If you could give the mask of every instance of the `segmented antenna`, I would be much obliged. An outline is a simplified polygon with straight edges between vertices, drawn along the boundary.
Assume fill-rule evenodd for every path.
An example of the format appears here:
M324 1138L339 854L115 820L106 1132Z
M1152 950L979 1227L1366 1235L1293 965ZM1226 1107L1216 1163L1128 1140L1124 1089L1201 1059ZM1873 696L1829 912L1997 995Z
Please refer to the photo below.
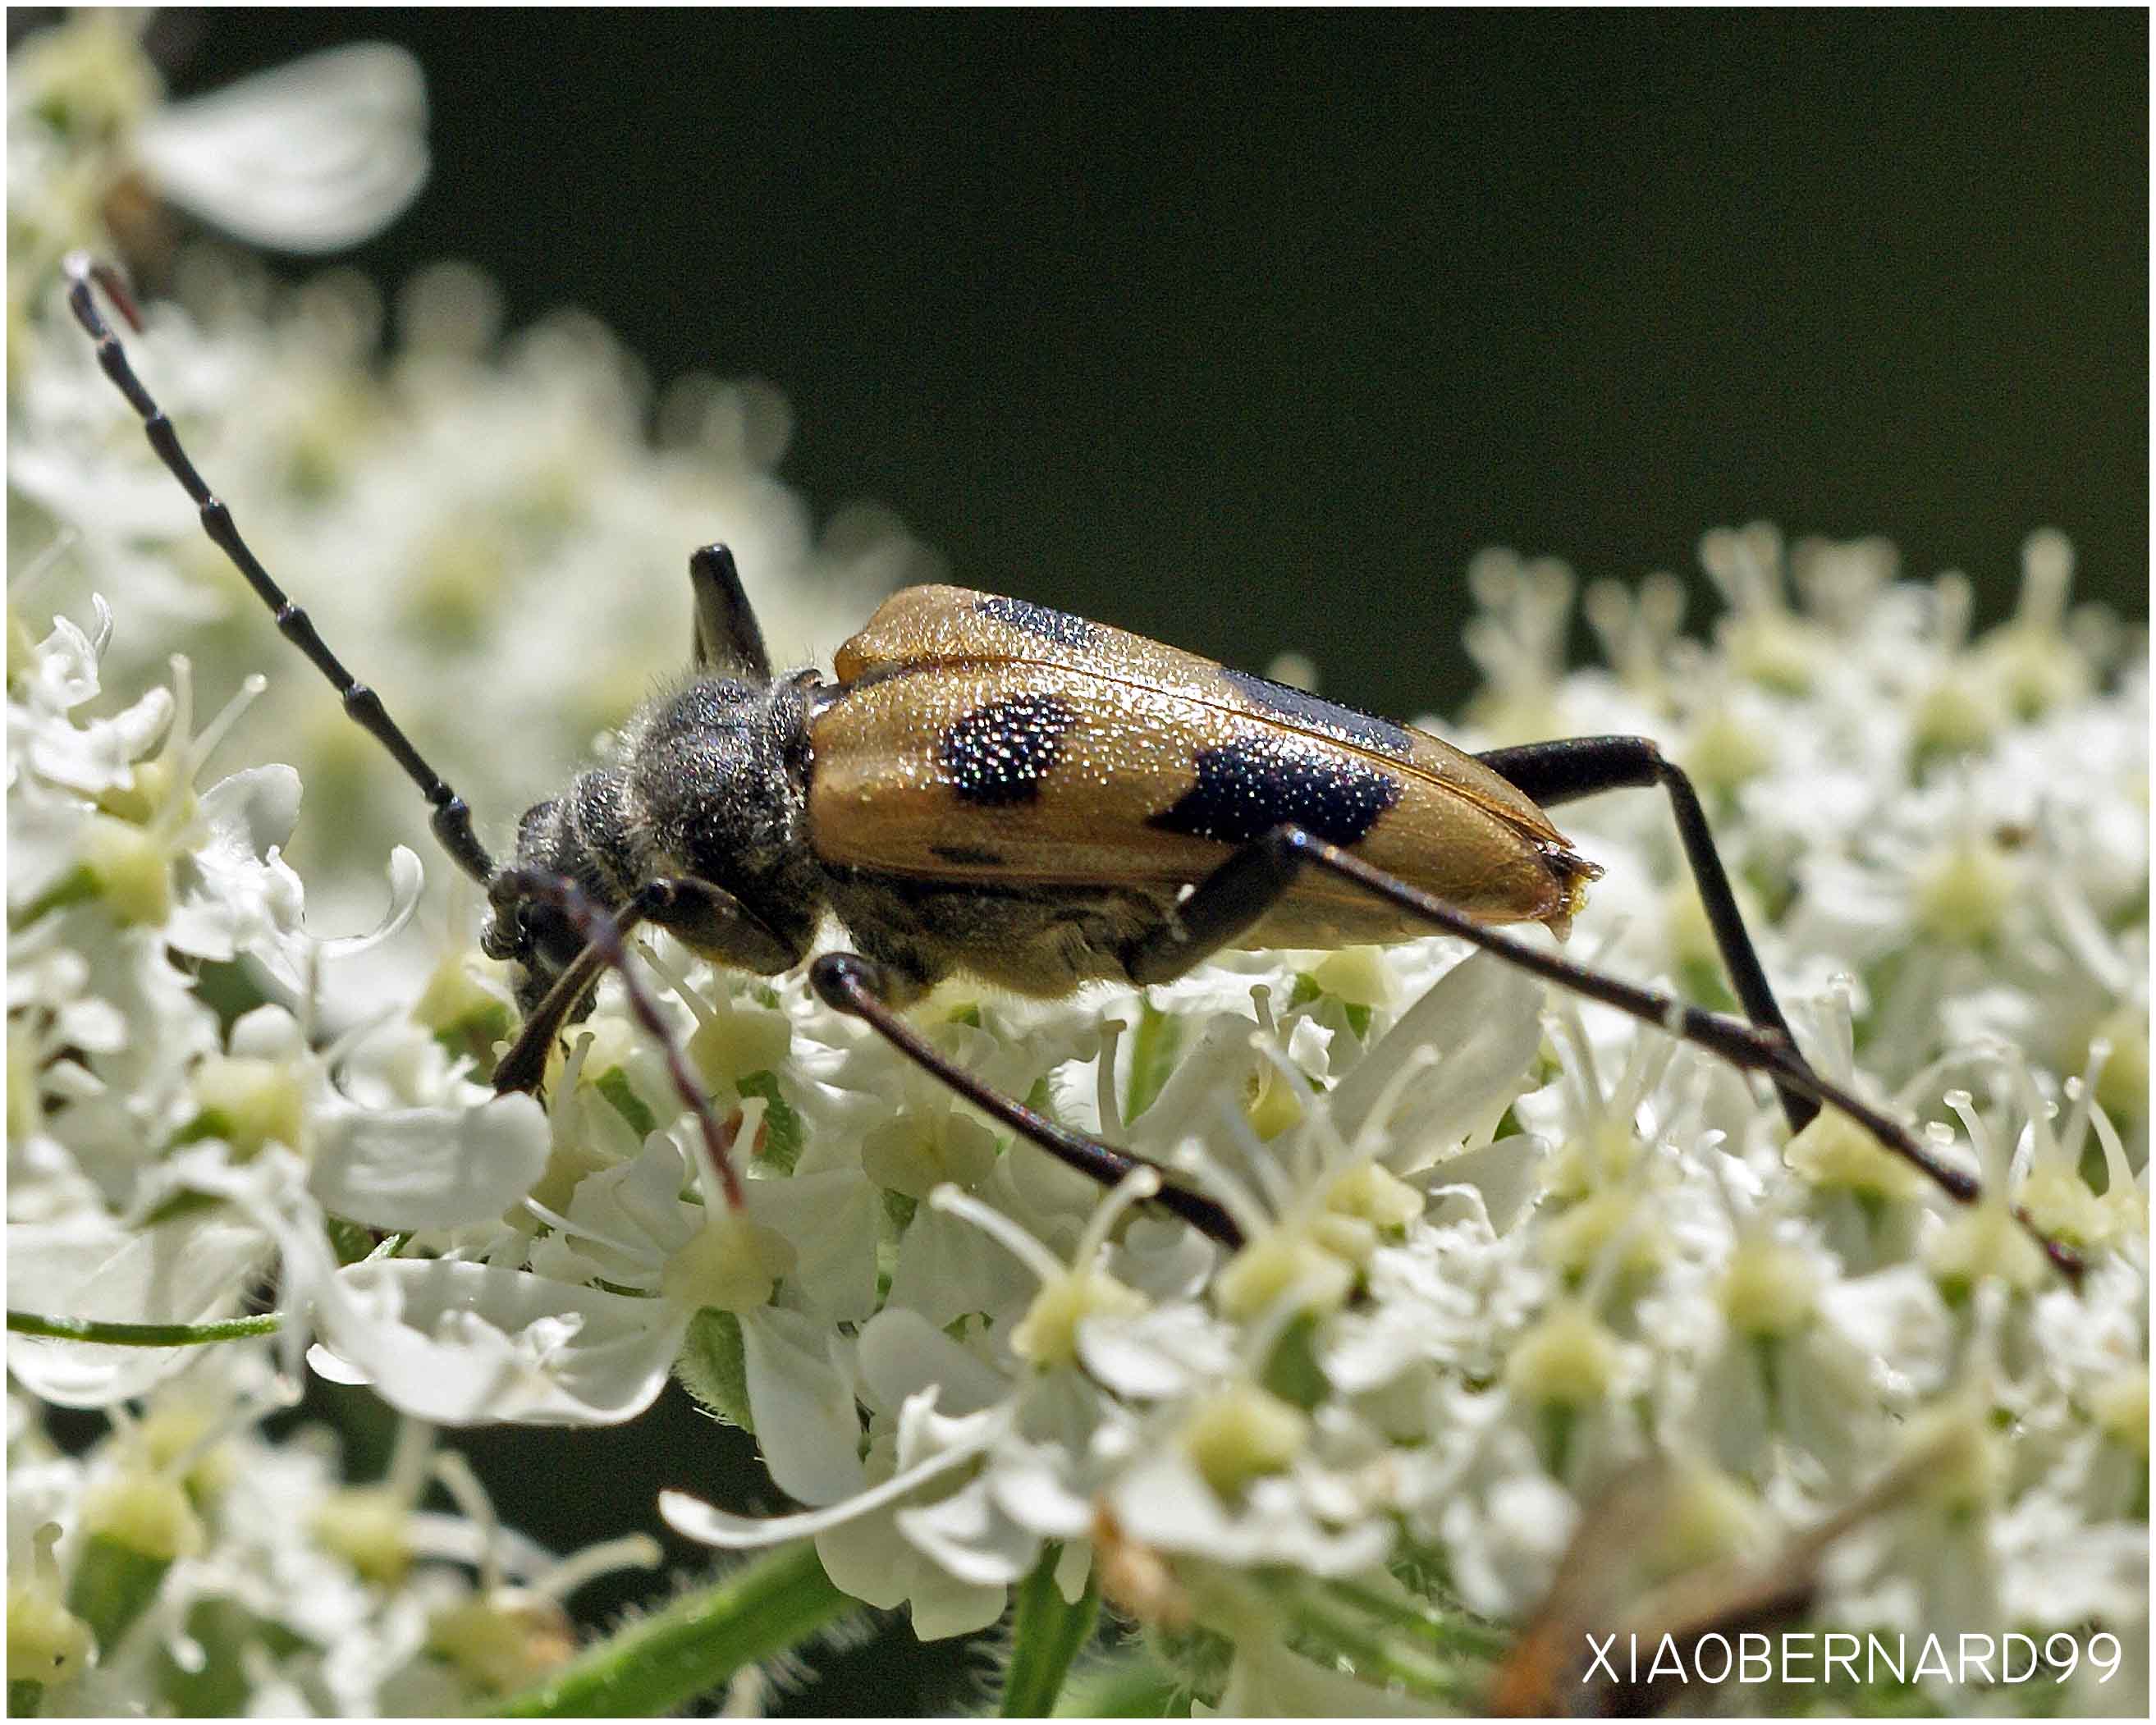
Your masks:
M78 252L64 260L69 306L77 321L94 340L100 367L141 418L148 443L198 507L203 527L272 613L276 625L332 685L349 716L382 744L433 806L431 827L453 861L484 886L497 873L494 861L475 833L468 805L424 759L388 713L375 691L357 680L322 640L305 611L289 599L241 537L228 506L213 493L187 455L170 420L136 376L122 345L95 306L92 285L104 290L132 331L141 332L145 326L122 278L113 266Z
M739 1210L746 1199L730 1154L732 1137L692 1076L685 1057L637 976L616 917L571 880L520 868L501 871L476 836L467 803L429 765L388 714L376 692L354 678L321 638L308 614L282 591L241 537L228 507L210 490L184 450L171 422L136 377L121 344L95 305L93 289L102 289L133 331L142 331L144 323L123 280L112 266L78 252L64 260L72 315L95 341L100 366L140 416L151 448L198 506L203 529L270 610L279 630L302 652L336 691L349 716L383 746L433 806L432 829L453 860L489 891L498 911L531 900L552 905L566 916L601 963L620 975L631 1013L662 1049L675 1088L698 1122L706 1152L718 1170L730 1205ZM657 903L671 901L662 881L644 888Z

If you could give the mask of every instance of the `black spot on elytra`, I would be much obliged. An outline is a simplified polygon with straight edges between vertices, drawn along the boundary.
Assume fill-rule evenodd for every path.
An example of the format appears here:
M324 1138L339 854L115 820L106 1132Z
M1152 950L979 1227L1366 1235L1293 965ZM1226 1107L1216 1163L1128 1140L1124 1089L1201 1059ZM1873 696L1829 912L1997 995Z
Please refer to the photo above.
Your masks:
M1054 696L1027 694L992 702L958 718L943 732L939 748L940 761L958 798L979 806L1001 807L1035 800L1040 793L1040 783L1060 756L1062 738L1076 721L1076 713L1068 702Z
M1412 752L1410 734L1399 724L1251 673L1223 666L1222 676L1255 706L1305 727L1399 759L1407 759Z
M1401 796L1401 784L1391 774L1292 737L1248 737L1202 752L1196 757L1197 783L1173 807L1150 818L1148 826L1231 844L1246 842L1284 824L1293 823L1334 844L1353 846Z
M1000 853L987 848L959 845L931 845L930 852L939 859L961 867L994 869L1003 866L1005 860Z
M1073 615L1015 598L993 597L980 600L976 608L978 613L997 619L1040 638L1080 651L1091 650L1097 642L1101 631L1099 626Z

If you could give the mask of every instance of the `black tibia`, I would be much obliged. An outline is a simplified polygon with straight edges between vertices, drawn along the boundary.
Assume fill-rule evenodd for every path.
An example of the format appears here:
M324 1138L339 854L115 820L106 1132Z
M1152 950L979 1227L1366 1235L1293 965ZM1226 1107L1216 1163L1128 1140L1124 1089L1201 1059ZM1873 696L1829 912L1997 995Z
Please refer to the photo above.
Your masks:
M644 882L610 918L618 937L647 922L694 937L724 930L735 942L762 944L778 952L778 941L726 890L694 878L666 878ZM493 1079L496 1091L536 1091L542 1081L547 1059L564 1024L588 1012L590 994L601 971L613 962L609 954L588 938L576 957L529 1009L517 1039L496 1065ZM507 902L513 908L520 897L557 908L559 901L516 891L529 876L526 871L509 870L501 878Z
M537 1093L543 1081L547 1063L562 1026L582 1007L588 1010L588 998L608 961L598 947L588 945L526 1015L516 1040L496 1063L491 1079L497 1092ZM616 919L619 930L624 934L640 919L630 914L629 906Z
M742 588L731 550L722 544L711 544L693 552L689 563L694 602L694 665L700 670L767 684L773 676L761 627Z
M588 1010L588 997L601 972L608 967L610 955L598 943L588 940L576 958L562 970L540 999L529 1008L516 1040L497 1063L492 1078L496 1092L536 1092L543 1081L546 1065L562 1024L572 1016ZM613 930L619 942L670 897L672 882L653 882L612 915ZM502 877L505 889L521 884L512 875Z
M1794 1050L1794 1042L1748 933L1697 794L1685 773L1665 758L1653 742L1644 737L1613 736L1558 740L1489 752L1477 757L1545 809L1606 790L1661 785L1667 790L1686 860L1736 997L1754 1026L1778 1034ZM1801 1091L1778 1083L1778 1093L1793 1131L1802 1129L1817 1113L1818 1104Z
M278 629L332 685L351 718L382 744L433 806L432 825L456 865L484 886L495 872L491 858L476 837L467 805L429 764L386 711L377 693L355 679L321 638L306 612L290 600L241 536L228 507L213 494L182 448L172 424L134 373L124 348L96 308L92 284L104 290L132 329L141 330L141 321L118 271L79 253L66 259L69 306L77 321L95 342L100 366L140 417L152 449L197 506L203 527L270 611Z
M1983 1195L1975 1178L1940 1158L1903 1125L1850 1091L1819 1076L1799 1055L1785 1031L1689 1005L1666 993L1603 974L1491 927L1342 849L1296 828L1284 826L1229 857L1178 909L1187 936L1203 927L1235 932L1265 911L1265 892L1284 893L1302 866L1319 867L1355 884L1443 932L1457 937L1556 985L1617 1009L1771 1080L1779 1089L1834 1108L1855 1122L1886 1149L1911 1163L1954 1200L1969 1204ZM2084 1267L2074 1252L2037 1232L2017 1210L2016 1214L2054 1265L2076 1279Z
M957 1065L911 1028L884 998L882 978L875 964L854 954L822 955L811 965L810 979L820 998L834 1009L860 1018L906 1057L978 1107L1067 1166L1109 1188L1139 1168L1155 1166L1162 1178L1162 1188L1151 1201L1231 1250L1243 1244L1242 1233L1223 1207L1177 1183L1175 1175L1141 1158L1061 1126L988 1086Z

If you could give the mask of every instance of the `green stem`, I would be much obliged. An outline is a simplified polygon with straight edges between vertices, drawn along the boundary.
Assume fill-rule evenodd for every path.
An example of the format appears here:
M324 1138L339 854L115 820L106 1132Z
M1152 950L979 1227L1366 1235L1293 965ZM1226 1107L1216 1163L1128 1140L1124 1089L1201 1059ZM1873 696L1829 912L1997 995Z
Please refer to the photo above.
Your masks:
M1472 1709L1480 1703L1481 1684L1428 1658L1419 1648L1390 1644L1381 1627L1349 1615L1318 1594L1305 1592L1289 1604L1301 1627L1351 1659L1364 1679L1395 1681L1413 1694L1453 1707Z
M79 865L50 885L32 901L8 916L8 927L10 933L23 929L53 911L95 897L100 886L96 875L86 865Z
M1417 1635L1439 1653L1492 1661L1502 1657L1512 1644L1512 1635L1495 1625L1485 1624L1461 1614L1447 1614L1405 1598L1393 1598L1376 1589L1350 1581L1335 1580L1326 1584L1346 1604L1384 1619Z
M52 1317L8 1310L6 1327L11 1332L62 1340L133 1347L187 1347L233 1341L275 1333L281 1326L282 1316L275 1312L194 1324L159 1324Z
M1013 1656L1005 1675L998 1713L1004 1717L1044 1717L1052 1711L1075 1656L1089 1640L1097 1616L1099 1599L1096 1579L1090 1574L1084 1593L1075 1604L1066 1602L1056 1584L1055 1573L1061 1548L1050 1543L1019 1591L1014 1612Z
M857 1604L826 1578L812 1543L803 1542L776 1550L711 1587L685 1596L654 1615L632 1623L587 1651L543 1684L511 1697L493 1710L500 1717L652 1716L679 1708L720 1685L741 1667L796 1646Z
M44 1685L35 1679L10 1679L8 1685L7 1702L8 1716L16 1718L36 1716L42 1709Z

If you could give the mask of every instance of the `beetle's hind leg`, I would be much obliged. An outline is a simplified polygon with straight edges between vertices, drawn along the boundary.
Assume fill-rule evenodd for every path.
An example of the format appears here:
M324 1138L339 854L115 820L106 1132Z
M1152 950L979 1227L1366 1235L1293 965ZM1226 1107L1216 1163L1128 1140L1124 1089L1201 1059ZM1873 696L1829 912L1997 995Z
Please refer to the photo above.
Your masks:
M1781 1091L1847 1115L1887 1150L1912 1163L1951 1197L1965 1204L1980 1198L1981 1188L1973 1176L1941 1159L1899 1122L1815 1070L1800 1055L1785 1030L1692 1006L1668 993L1602 973L1479 922L1466 913L1300 828L1285 824L1242 846L1214 870L1177 909L1176 919L1126 955L1134 981L1159 981L1179 975L1253 927L1308 866L1321 868L1390 903L1436 931L1455 936L1570 992L1604 1004L1715 1054L1739 1069L1766 1076ZM2071 1276L2082 1268L2076 1255L2039 1234L2034 1236L2055 1263Z
M903 1055L978 1108L1077 1172L1109 1188L1137 1169L1153 1165L1144 1159L1064 1127L995 1090L959 1066L913 1029L886 997L884 973L872 961L851 953L829 953L813 961L809 981L826 1005L860 1019ZM1174 1177L1163 1168L1161 1188L1152 1201L1231 1250L1243 1244L1242 1233L1222 1206L1176 1183Z
M1744 1070L1763 1073L1805 1102L1807 1122L1822 1101L1831 1101L1920 1165L1958 1199L1974 1195L1974 1183L1934 1158L1894 1122L1820 1078L1798 1053L1776 1009L1773 1024L1755 1024L1687 1004L1668 993L1622 981L1496 931L1454 906L1298 827L1285 824L1240 847L1199 883L1168 922L1125 954L1130 976L1141 984L1172 980L1244 936L1286 894L1306 866L1318 866L1363 888L1436 930L1464 939L1568 990L1611 1006L1717 1053ZM1717 863L1715 871L1724 895L1728 886Z
M1734 994L1753 1024L1795 1045L1743 917L1697 793L1687 776L1645 737L1606 736L1551 741L1485 752L1477 758L1545 809L1606 790L1661 786L1669 795L1682 848ZM1819 1104L1802 1091L1779 1083L1778 1093L1793 1131L1802 1130L1817 1113Z

